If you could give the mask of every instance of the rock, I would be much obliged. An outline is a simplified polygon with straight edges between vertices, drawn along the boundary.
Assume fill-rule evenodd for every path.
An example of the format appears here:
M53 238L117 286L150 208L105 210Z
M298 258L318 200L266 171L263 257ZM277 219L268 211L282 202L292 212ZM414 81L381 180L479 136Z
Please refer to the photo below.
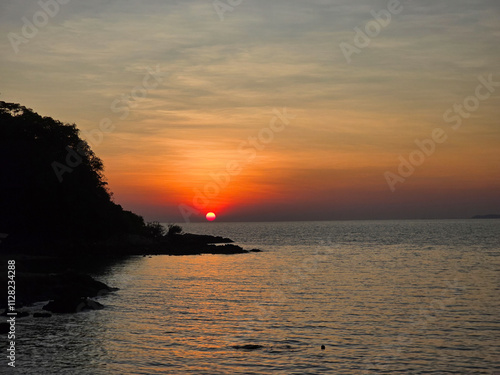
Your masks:
M254 344L248 344L244 345L237 345L233 346L234 349L247 350L257 350L263 348L263 346L262 345Z
M262 250L258 249L252 249L248 251L252 252L262 252Z
M35 272L20 273L16 279L16 290L18 298L16 300L16 307L20 310L21 303L28 305L36 302L54 300L65 296L84 297L91 298L109 293L118 289L113 288L101 282L96 280L89 275L68 271L62 273L33 273Z
M214 244L233 243L232 239L226 238L219 236L203 235L186 233L184 234L180 234L173 237L174 240L192 245L196 245L198 246L206 244Z
M52 315L51 313L41 312L35 312L33 315L33 317L38 318L44 318L51 317Z
M244 249L237 245L231 244L226 244L224 245L206 245L203 252L205 253L214 254L235 254L248 253L248 251Z
M98 310L104 308L104 306L98 302L92 300L88 298L77 297L73 296L68 296L64 297L61 297L51 301L43 307L43 309L54 313L73 313L88 310Z
M241 254L253 252L260 252L261 250L255 249L250 251L246 250L235 244L231 239L219 236L204 235L185 233L173 233L175 234L165 235L154 244L146 248L143 248L139 255L146 256L150 254L157 255L161 254L178 256L185 255L218 254Z
M60 295L78 295L81 297L88 297L99 296L119 289L115 288L112 288L101 282L94 279L89 275L70 272L69 272L58 275L57 285L58 283L62 288Z

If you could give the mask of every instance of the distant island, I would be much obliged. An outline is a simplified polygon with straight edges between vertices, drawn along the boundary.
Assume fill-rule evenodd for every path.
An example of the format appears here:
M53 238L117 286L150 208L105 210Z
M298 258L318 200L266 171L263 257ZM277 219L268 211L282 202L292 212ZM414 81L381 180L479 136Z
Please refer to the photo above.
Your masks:
M476 215L471 218L473 219L500 219L500 214L489 214L485 215Z
M80 133L75 124L65 124L51 118L42 116L19 104L0 101L0 258L5 267L15 263L16 293L16 308L41 300L53 300L43 308L51 312L63 313L100 308L100 304L88 299L115 290L86 275L91 270L108 266L130 256L159 255L239 254L261 251L257 249L245 250L228 238L183 233L181 226L173 224L166 228L157 222L146 223L143 218L114 202L103 173L103 163L94 153L88 143L80 137ZM6 292L7 272L2 272L0 278ZM6 300L1 299L0 306L7 307ZM46 317L48 313L40 312L39 316Z

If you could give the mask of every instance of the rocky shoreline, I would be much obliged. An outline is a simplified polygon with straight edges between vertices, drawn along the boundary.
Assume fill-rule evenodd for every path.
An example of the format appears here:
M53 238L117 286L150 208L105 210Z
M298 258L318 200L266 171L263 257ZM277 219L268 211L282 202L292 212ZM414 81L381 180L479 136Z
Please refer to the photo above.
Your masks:
M74 313L82 311L100 309L105 306L92 299L118 290L90 277L87 273L99 273L114 263L120 262L133 256L164 255L178 256L187 255L216 254L241 254L262 251L257 249L247 250L233 243L232 239L215 236L188 234L176 234L153 240L146 238L123 238L110 240L105 243L98 243L86 246L86 252L73 250L69 256L68 252L63 256L57 254L45 255L40 255L15 252L1 253L2 260L12 259L16 261L16 317L21 318L30 315L22 308L41 301L50 301L39 311L33 313L33 317L40 318L50 317L52 313ZM6 275L0 275L2 285L7 285ZM6 301L0 301L0 307L7 309ZM0 323L0 333L7 328L4 323ZM2 315L6 316L7 310Z
M50 318L53 313L75 313L88 310L102 309L104 306L91 298L107 294L119 289L110 287L86 274L70 271L58 274L32 273L19 273L16 279L16 299L15 310L11 310L6 306L2 307L6 310L0 315L10 318L15 317L16 320L27 317L31 315L27 308L38 302L48 301L41 310L31 311L34 318ZM6 322L0 322L0 334L7 333L10 328L10 324Z

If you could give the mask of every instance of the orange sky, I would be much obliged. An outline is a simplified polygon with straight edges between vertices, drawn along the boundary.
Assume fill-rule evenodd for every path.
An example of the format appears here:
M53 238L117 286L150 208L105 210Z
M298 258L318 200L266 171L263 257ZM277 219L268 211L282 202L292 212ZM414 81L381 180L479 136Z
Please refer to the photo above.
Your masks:
M23 16L30 21L40 6L9 1L1 6L2 55L0 59L1 100L18 102L42 114L77 125L105 165L105 173L116 202L152 220L167 222L202 220L209 209L218 214L218 220L303 220L330 219L453 218L500 211L500 127L500 81L498 40L500 36L499 3L492 1L444 1L429 6L403 0L386 25L380 19L368 46L361 47L356 29L368 32L375 24L373 13L388 15L387 2L343 1L246 1L220 17L209 1L126 3L115 1L66 4L26 42L16 44L13 34L23 37ZM421 151L415 141L429 140L438 128L447 139L439 143L433 140L432 152ZM415 164L407 177L398 172L401 158L408 160L412 154ZM100 132L99 123L105 118L112 122L112 131ZM359 51L346 57L340 43L347 43Z

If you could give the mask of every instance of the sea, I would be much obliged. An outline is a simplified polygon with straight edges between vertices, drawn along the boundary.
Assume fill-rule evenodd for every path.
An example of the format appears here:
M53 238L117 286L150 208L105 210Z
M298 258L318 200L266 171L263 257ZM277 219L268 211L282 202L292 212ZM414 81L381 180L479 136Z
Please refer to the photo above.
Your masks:
M259 248L262 252L236 255L142 256L123 260L92 276L120 290L97 298L105 306L103 310L57 315L45 319L29 317L18 320L16 328L16 369L10 372L5 354L0 369L4 373L35 374L215 374L500 374L500 220L465 220L365 221L237 223L194 223L181 225L186 232L226 236L247 249Z

